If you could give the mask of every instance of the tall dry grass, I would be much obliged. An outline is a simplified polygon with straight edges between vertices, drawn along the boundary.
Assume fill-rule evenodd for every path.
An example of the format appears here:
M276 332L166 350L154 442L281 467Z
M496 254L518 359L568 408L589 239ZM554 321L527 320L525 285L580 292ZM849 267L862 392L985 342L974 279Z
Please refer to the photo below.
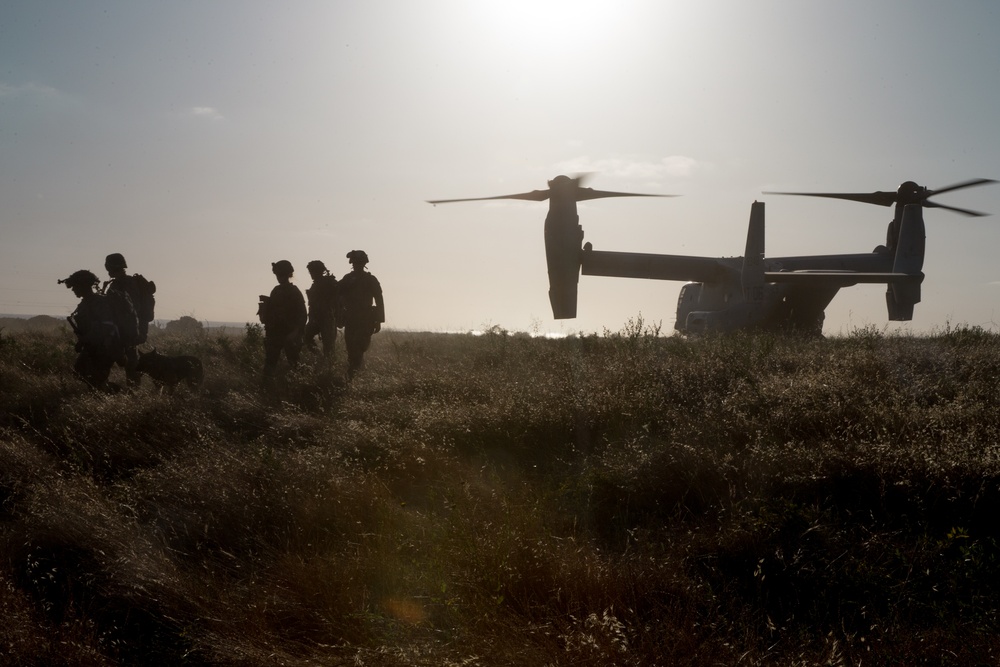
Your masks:
M260 391L260 332L255 326L234 334L163 335L154 342L164 354L198 354L207 369L202 391L95 394L73 378L69 333L0 335L0 605L0 661L11 664L374 665L800 665L995 664L1000 660L998 550L1000 495L1000 335L974 327L950 327L931 337L892 337L870 327L830 341L748 335L690 340L663 336L639 319L603 336L544 341L493 329L483 336L384 332L377 336L364 373L347 386L340 365L328 369L313 356L270 394Z

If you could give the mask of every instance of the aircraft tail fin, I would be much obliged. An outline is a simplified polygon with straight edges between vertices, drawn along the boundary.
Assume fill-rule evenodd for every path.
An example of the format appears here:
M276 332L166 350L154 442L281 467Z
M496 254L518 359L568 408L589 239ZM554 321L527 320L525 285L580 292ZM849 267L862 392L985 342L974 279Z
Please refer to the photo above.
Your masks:
M886 299L889 321L907 321L912 319L914 307L921 299L921 283L924 276L922 272L925 250L925 232L921 204L911 204L904 208L892 272L907 274L913 278L890 283L886 293Z
M765 224L764 203L755 201L752 205L741 277L741 282L745 300L750 303L763 301L763 287L765 282L764 269Z

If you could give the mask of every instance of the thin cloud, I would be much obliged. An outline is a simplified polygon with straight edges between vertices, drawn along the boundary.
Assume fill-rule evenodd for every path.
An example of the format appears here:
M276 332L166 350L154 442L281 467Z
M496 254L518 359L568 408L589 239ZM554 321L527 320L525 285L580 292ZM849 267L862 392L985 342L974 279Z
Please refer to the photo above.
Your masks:
M690 157L677 155L679 156L670 156L662 159L662 164L668 174L674 176L688 176L692 174L695 169L699 166L696 160Z
M197 106L191 108L190 112L192 116L199 118L206 118L215 121L220 121L226 119L216 108L207 106Z
M13 85L0 82L0 97L18 97L39 96L53 98L60 97L60 92L56 89L50 86L30 82L28 83Z
M558 167L566 172L575 173L584 173L591 172L630 181L657 182L672 178L691 176L702 165L695 159L687 156L673 155L654 161L623 158L600 159L594 160L586 156L561 163Z

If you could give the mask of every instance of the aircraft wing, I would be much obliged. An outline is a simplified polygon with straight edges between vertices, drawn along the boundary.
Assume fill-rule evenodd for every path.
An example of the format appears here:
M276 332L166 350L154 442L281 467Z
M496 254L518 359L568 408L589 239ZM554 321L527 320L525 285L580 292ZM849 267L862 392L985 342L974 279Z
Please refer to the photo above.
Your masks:
M891 284L916 280L922 280L923 275L892 272L819 271L800 270L790 271L764 272L764 282L783 283L807 285L846 287L861 283Z
M689 256L678 256L622 252L600 251L585 248L581 254L582 274L595 276L704 282L714 282L722 280L730 273L732 278L738 281L743 258L720 258Z

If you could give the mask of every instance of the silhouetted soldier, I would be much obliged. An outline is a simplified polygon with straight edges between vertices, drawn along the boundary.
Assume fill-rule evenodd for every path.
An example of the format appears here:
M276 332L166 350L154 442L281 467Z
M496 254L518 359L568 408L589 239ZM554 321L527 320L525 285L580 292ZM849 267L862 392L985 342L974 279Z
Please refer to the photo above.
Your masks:
M311 287L306 290L308 306L308 320L305 330L305 342L308 347L315 347L314 338L318 334L322 340L324 357L331 361L334 355L337 332L338 285L335 277L329 273L323 262L319 260L313 260L306 265L313 281Z
M127 265L122 253L113 253L106 257L105 264L110 280L105 282L102 289L103 294L113 297L112 304L124 347L124 357L119 363L124 367L127 384L131 386L138 386L141 381L141 375L136 368L138 363L137 345L146 341L149 326L138 314L139 304L146 298L140 285L138 276L129 276L126 272Z
M302 345L307 313L304 298L299 288L290 282L294 270L292 265L287 259L272 263L272 270L279 283L271 292L269 296L260 296L260 316L265 328L265 358L263 372L265 384L270 384L274 377L281 353L284 352L289 365L293 368L297 366Z
M352 266L352 271L343 277L338 284L342 309L344 334L348 357L348 378L352 377L362 366L364 353L368 350L372 335L380 331L385 318L382 289L378 280L364 269L369 260L364 250L353 250L346 254Z
M74 365L74 372L91 387L107 391L110 372L115 362L123 359L123 347L110 298L96 291L99 280L95 274L86 270L80 270L57 282L66 285L80 300L78 306L67 319L77 337L75 349L79 354Z

